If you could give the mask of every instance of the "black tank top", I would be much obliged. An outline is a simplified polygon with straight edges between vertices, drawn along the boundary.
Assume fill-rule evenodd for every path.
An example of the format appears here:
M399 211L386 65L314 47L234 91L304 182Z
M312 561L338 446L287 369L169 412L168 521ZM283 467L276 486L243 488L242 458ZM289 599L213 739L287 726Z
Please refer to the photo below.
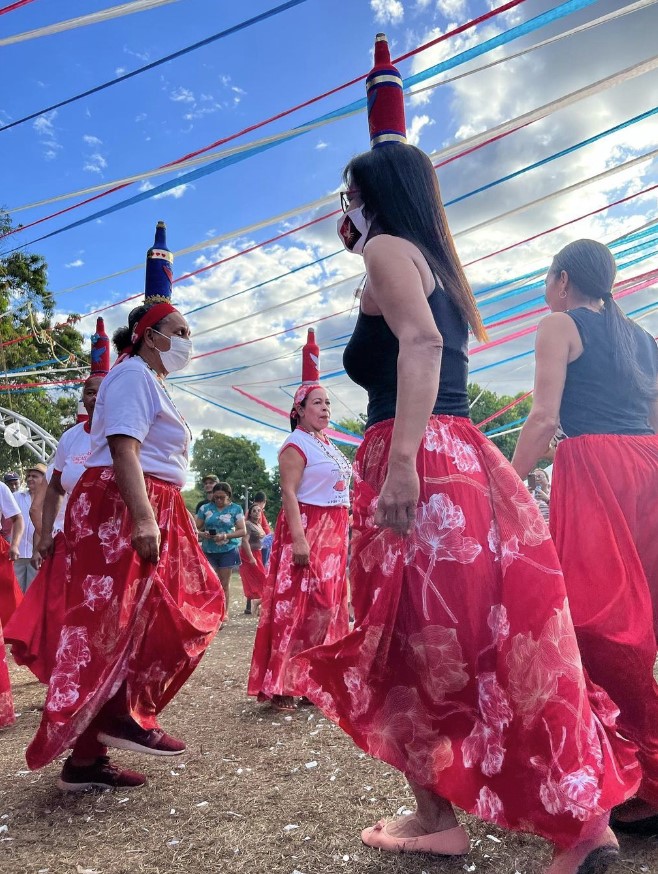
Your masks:
M583 346L583 354L568 366L560 412L561 428L568 437L590 434L646 435L655 433L649 424L651 402L629 390L628 381L619 371L615 364L605 315L586 308L578 308L567 312L577 327ZM658 376L658 348L652 336L639 328L636 332L636 349L634 357L643 371L655 381Z
M353 333L344 351L343 362L348 376L368 392L367 427L395 416L397 393L397 365L399 342L381 315L367 315L360 311ZM443 352L440 370L440 385L433 413L465 417L470 417L467 391L468 369L468 325L445 292L436 285L428 300L435 322L443 338Z

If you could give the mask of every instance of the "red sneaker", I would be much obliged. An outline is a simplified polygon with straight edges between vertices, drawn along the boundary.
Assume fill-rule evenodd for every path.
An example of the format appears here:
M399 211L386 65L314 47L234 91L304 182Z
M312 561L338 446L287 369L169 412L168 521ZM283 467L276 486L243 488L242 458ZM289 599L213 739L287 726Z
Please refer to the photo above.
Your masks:
M92 788L100 788L104 789L113 788L137 788L143 786L146 782L146 776L137 772L122 769L115 764L112 764L107 756L103 756L96 759L94 764L87 766L77 766L72 763L72 757L67 758L57 782L58 788L64 791L81 791Z
M116 723L111 730L98 732L98 741L107 746L124 750L158 756L174 756L182 754L186 749L186 743L169 735L160 728L145 730L132 720L127 720Z

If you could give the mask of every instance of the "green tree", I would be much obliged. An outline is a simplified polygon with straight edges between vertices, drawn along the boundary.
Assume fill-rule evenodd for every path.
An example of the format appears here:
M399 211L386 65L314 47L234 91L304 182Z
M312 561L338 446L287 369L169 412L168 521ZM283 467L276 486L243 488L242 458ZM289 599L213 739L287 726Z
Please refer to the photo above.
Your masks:
M479 385L471 383L468 387L469 402L471 406L471 413L472 421L476 424L485 420L516 399L526 393L522 391L514 396L499 395L491 391L482 389ZM527 416L531 408L532 398L528 397L497 417L488 425L483 428L483 432L514 422L523 417ZM518 439L519 431L501 436L492 435L492 441L509 460L512 456Z
M85 365L79 358L82 354L82 335L73 327L79 318L73 315L62 325L54 325L55 300L48 288L47 264L41 255L22 252L14 252L0 257L0 312L6 315L0 318L0 375L23 368L28 375L22 377L20 372L14 377L0 379L0 405L32 420L57 438L75 421L79 390L76 386L66 392L43 389L21 393L9 390L6 386L18 382L37 383L55 381L58 377L52 370L68 368L61 375L62 379L84 378L83 371ZM0 439L0 472L20 465L33 457L29 450L12 448ZM9 216L0 210L0 235L8 232L12 226ZM33 374L34 365L49 361L47 375ZM80 366L80 371L68 369Z
M255 491L262 490L269 494L271 490L271 482L257 443L243 436L231 437L210 429L204 429L194 444L191 465L196 474L196 484L200 489L202 477L208 474L214 474L231 485L235 500L239 501L245 486L249 488L251 495Z
M280 472L278 464L273 470L270 476L271 484L269 491L267 491L268 501L267 499L266 514L267 518L273 530L282 505Z
M358 418L346 418L338 420L337 424L345 429L362 436L365 431L365 424L366 420L365 415L361 414ZM358 447L345 444L339 444L340 451L353 462L355 457L356 453Z

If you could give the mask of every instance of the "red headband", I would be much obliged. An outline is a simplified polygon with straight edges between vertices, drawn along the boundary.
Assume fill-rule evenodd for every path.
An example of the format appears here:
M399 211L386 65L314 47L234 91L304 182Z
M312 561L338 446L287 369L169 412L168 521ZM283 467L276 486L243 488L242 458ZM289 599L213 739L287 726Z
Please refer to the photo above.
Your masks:
M179 311L168 302L161 302L154 305L150 306L144 315L139 319L134 328L131 337L131 343L126 347L118 358L113 366L115 366L121 363L131 356L135 343L141 340L147 328L151 328L168 315Z
M291 417L296 418L297 416L296 406L304 401L313 390L324 388L320 384L316 382L317 383L302 384L295 393L293 401L293 406L290 413Z
M150 307L147 311L138 321L133 330L131 341L133 345L144 336L145 330L152 327L168 315L172 313L178 312L174 306L167 302L161 302Z

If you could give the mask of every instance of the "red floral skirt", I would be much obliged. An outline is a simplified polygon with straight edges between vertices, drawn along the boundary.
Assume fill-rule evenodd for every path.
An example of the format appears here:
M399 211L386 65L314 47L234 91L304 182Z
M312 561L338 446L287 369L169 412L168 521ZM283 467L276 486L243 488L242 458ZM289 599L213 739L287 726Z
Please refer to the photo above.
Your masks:
M88 469L73 490L67 507L65 530L68 569L65 613L41 724L25 755L31 769L44 766L72 745L103 707L125 683L128 714L146 730L157 726L157 714L167 705L195 669L225 615L224 597L219 581L198 545L197 536L179 490L173 485L146 475L146 488L161 534L160 558L156 566L140 559L131 546L131 520L115 481L112 467Z
M589 685L584 677L557 555L547 527L533 499L502 454L466 418L431 417L417 458L420 498L415 526L408 539L374 526L374 512L386 474L393 420L370 427L356 457L352 553L350 572L355 629L340 641L302 653L291 665L296 693L307 695L369 754L394 766L412 780L474 815L504 827L541 834L560 846L571 846L592 827L591 822L631 795L641 779L633 746L615 733L616 708L602 690Z
M248 559L245 552L241 549L241 562L239 571L243 587L244 594L247 599L258 599L262 598L264 588L266 583L267 575L262 558L262 550L252 548L252 553L255 559L255 564L251 564Z
M299 503L301 517L310 551L310 560L308 566L294 565L291 533L283 510L279 514L262 602L248 685L248 694L265 701L275 695L293 695L288 669L291 658L311 647L334 642L348 632L347 587L346 574L348 523L347 509L342 507L320 507Z
M9 545L4 537L0 536L0 624L4 627L9 621L14 612L22 600L23 596L14 572L13 565L9 558Z
M43 684L48 684L54 665L61 630L64 623L65 605L66 552L64 535L60 532L54 538L54 553L45 560L12 618L5 628L5 642L12 646L12 654L17 664L27 666Z
M592 679L606 690L621 710L618 723L621 732L632 739L637 746L643 777L638 795L653 805L658 805L658 690L653 671L657 653L656 634L658 627L658 436L587 435L562 441L556 454L550 505L550 525L562 567L583 662Z

